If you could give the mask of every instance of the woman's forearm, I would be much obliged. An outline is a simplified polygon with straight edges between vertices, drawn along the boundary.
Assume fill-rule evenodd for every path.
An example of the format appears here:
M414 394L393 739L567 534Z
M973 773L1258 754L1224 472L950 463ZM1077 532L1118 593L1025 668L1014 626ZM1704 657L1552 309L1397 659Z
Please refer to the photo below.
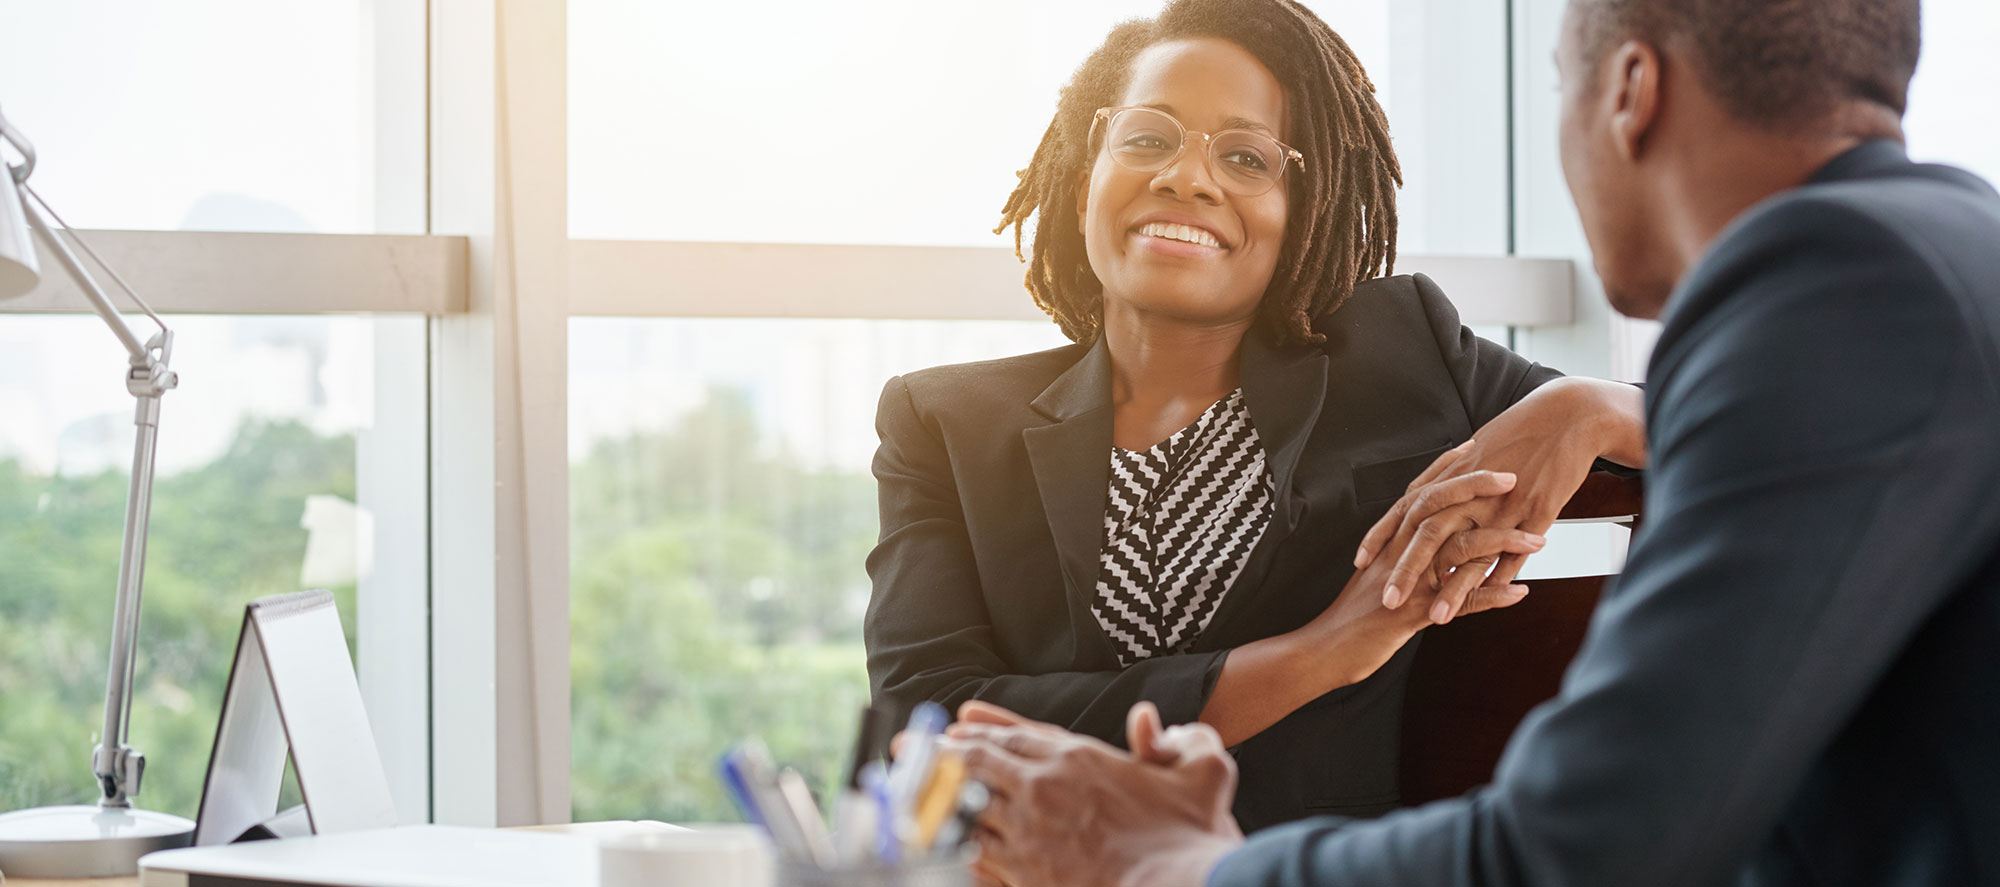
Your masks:
M1632 385L1598 379L1570 377L1550 383L1567 387L1580 410L1579 414L1598 441L1597 448L1602 458L1630 468L1645 468L1648 460L1644 423L1644 390Z
M1344 636L1353 637L1347 629L1317 621L1297 630L1240 646L1231 651L1198 719L1217 730L1226 747L1234 747L1270 727L1309 702L1337 688L1357 682L1373 671Z

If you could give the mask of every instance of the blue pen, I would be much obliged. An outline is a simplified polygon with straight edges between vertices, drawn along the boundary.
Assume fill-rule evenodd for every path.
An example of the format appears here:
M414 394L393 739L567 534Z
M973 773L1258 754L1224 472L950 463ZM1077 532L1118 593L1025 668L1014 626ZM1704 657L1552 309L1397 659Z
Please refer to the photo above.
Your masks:
M749 788L744 774L739 751L732 749L720 758L718 766L719 773L727 791L746 821L763 828L768 834L769 828Z
M877 760L864 766L860 772L861 786L875 805L877 829L875 847L876 862L885 867L895 867L901 862L901 844L898 836L896 811L889 791L886 768Z
M912 713L906 729L903 749L890 770L889 788L898 818L909 815L921 790L930 777L936 753L937 738L949 722L949 715L943 707L934 703L926 702L918 705Z

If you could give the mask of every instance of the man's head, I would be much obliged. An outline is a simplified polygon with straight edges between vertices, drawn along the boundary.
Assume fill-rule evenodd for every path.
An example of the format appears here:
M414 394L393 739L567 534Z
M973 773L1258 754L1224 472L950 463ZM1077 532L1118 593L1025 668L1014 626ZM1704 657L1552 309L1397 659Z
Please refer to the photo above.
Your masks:
M1570 0L1557 57L1563 83L1562 162L1608 295L1621 313L1656 317L1692 257L1689 248L1761 197L1799 183L1826 159L1865 138L1897 138L1920 45L1918 0Z

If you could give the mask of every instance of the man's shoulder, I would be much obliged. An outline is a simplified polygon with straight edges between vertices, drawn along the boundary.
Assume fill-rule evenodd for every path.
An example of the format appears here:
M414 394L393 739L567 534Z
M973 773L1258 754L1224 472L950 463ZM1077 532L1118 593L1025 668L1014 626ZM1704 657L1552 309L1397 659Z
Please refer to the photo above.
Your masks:
M1859 333L1873 320L1899 319L1880 329L1900 328L1906 336L1872 336L1869 347L1896 349L1933 348L1938 342L1907 333L1960 331L1989 350L2000 340L2000 196L1968 176L1973 186L1941 178L1911 175L1814 184L1788 191L1753 207L1723 232L1670 300L1655 363L1655 372L1680 349L1703 347L1722 326L1779 337L1805 325L1807 315L1849 317Z

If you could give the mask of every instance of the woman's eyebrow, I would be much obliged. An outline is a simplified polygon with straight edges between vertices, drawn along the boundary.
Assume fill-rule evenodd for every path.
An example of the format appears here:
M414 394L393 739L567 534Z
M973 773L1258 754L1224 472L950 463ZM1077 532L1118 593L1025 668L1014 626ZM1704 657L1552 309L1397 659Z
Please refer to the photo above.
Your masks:
M1227 130L1239 129L1259 131L1268 134L1273 132L1272 128L1265 124L1249 118L1238 116L1225 119L1222 129ZM1180 118L1173 106L1167 103L1145 103L1138 106L1161 111L1168 114Z

